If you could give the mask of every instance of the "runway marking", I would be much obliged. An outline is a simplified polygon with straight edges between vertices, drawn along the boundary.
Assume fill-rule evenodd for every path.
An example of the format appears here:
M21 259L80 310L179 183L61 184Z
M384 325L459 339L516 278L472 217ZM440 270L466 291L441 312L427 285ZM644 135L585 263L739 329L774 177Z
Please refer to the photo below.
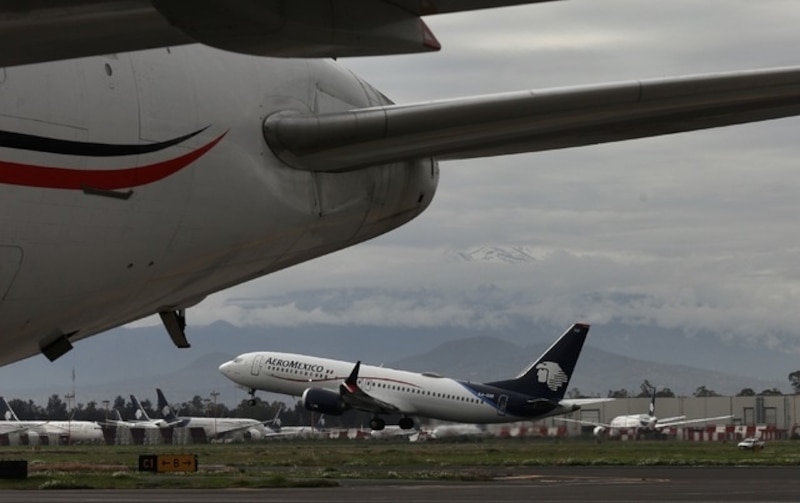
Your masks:
M529 474L525 475L519 475L496 477L493 479L499 482L512 481L510 482L528 481L543 484L587 483L599 485L618 484L634 484L657 483L665 483L670 482L670 479L662 478L634 477L608 477L586 476L571 476L555 477L551 475L547 476L534 474Z

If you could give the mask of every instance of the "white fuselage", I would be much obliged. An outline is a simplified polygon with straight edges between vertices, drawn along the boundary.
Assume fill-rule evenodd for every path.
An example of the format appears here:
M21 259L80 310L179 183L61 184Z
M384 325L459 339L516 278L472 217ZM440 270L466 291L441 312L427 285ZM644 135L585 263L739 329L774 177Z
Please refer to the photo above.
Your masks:
M262 136L263 119L276 111L329 112L386 104L386 98L332 60L260 59L193 45L3 69L0 81L0 131L37 139L32 146L0 146L0 365L35 354L43 347L66 337L72 342L157 312L180 309L196 304L208 294L372 238L411 220L428 206L438 183L438 169L432 159L363 168L345 173L314 173L289 168L276 158ZM107 155L94 145L150 145L193 134L184 140L150 153ZM90 154L52 151L56 142L89 145ZM120 173L152 165L159 175ZM107 178L91 176L96 170L108 170Z
M607 432L608 436L613 437L619 436L623 431L631 433L636 433L640 431L651 431L655 429L657 422L657 418L646 414L634 414L634 415L615 416L609 424L610 427Z
M104 438L102 428L98 423L91 421L81 421L77 420L73 421L26 421L2 421L0 425L0 433L6 433L10 431L32 435L40 435L47 436L51 435L66 439L71 442L103 442Z
M213 439L235 434L237 433L249 438L259 439L271 435L271 430L255 419L235 418L191 417L180 417L186 423L181 423L181 427L188 428L202 428L207 438Z
M431 374L423 374L361 364L358 382L360 388L374 398L396 406L402 414L469 423L499 423L516 421L521 419L501 412L459 381ZM355 363L295 354L268 352L257 352L242 355L220 367L224 375L244 388L300 396L309 388L322 388L337 392L354 367Z

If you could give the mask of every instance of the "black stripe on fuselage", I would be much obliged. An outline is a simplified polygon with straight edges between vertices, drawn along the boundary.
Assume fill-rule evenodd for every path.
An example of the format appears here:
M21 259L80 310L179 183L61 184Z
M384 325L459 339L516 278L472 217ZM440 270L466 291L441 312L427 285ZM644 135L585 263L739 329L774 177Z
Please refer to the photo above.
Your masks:
M114 144L87 142L72 141L6 131L0 131L0 147L48 153L92 157L109 157L135 155L151 153L171 147L197 135L206 130L208 125L200 130L175 138L161 142L140 144Z

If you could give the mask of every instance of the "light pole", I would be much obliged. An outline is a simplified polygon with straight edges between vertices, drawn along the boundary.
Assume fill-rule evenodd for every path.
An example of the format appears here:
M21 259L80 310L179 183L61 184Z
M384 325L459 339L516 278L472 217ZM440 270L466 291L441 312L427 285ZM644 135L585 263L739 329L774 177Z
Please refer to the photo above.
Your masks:
M67 404L68 427L67 432L67 441L69 445L71 442L71 425L72 415L70 412L72 409L71 405L72 401L75 397L74 392L70 393L66 393L64 396L66 400Z
M213 402L213 407L214 429L214 435L216 439L217 433L217 425L216 421L217 413L217 397L221 394L215 390L213 390L210 394L212 398Z

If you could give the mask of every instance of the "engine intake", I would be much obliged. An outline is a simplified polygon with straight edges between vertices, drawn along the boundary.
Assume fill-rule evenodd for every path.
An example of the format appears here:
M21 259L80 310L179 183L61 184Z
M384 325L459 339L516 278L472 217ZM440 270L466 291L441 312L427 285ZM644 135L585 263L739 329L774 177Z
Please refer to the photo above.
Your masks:
M334 415L340 415L349 408L346 403L342 400L338 392L333 391L321 388L307 388L304 392L301 398L304 407L308 410L323 414Z

